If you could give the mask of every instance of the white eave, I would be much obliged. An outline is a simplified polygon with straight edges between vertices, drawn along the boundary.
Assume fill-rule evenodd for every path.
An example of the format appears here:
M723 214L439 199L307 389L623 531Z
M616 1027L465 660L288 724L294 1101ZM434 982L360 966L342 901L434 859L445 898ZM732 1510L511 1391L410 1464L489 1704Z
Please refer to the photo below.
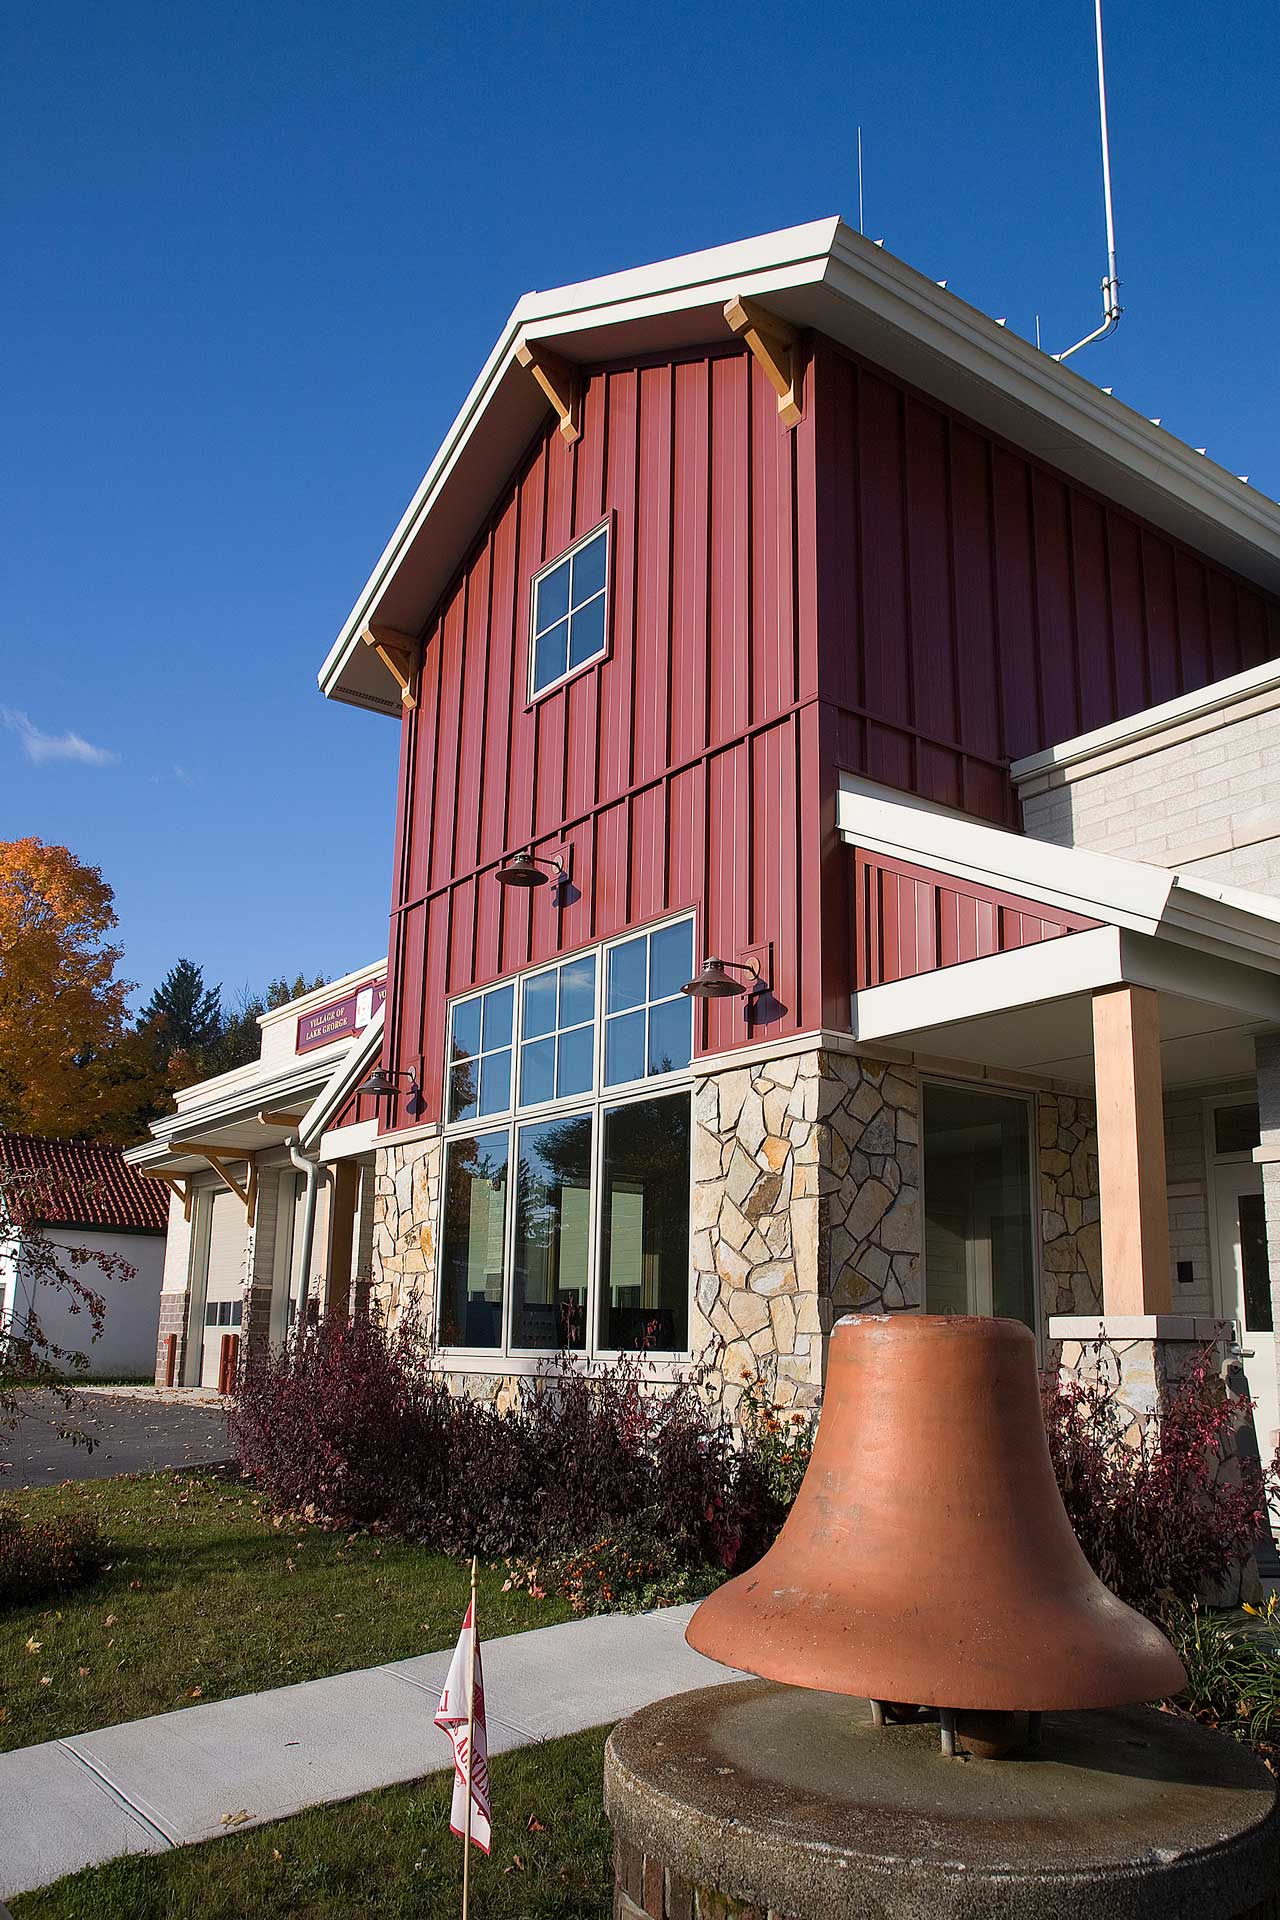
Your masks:
M319 673L325 695L388 713L400 712L399 691L359 634L369 620L408 633L418 633L546 411L546 401L514 356L521 339L539 342L569 361L587 364L728 339L722 307L731 296L753 297L796 326L825 334L1268 590L1280 592L1280 508L1264 495L880 247L834 217L543 293L529 293L518 303Z
M854 775L842 774L837 807L838 831L846 844L1022 897L1138 934L1164 939L1271 973L1280 972L1280 907L1274 899L1196 875L1078 848L1068 848L972 821L965 817L886 798L883 791Z

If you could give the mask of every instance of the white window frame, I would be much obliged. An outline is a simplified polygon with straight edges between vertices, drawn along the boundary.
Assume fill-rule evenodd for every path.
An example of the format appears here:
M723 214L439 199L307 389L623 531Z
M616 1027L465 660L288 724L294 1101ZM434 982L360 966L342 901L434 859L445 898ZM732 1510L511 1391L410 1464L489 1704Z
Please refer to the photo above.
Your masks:
M1044 1362L1046 1335L1039 1131L1039 1094L1035 1090L986 1079L980 1081L931 1073L918 1074L919 1105L918 1122L921 1290L920 1312L928 1313L927 1234L927 1162L925 1136L925 1091L928 1084L978 1095L986 1094L1020 1100L1028 1109L1029 1228L1031 1244L1035 1325L1032 1330L1036 1343L1038 1361Z
M697 1072L695 1028L691 1018L689 1066L607 1087L603 1084L605 983L610 949L685 922L690 926L695 968L698 949L697 913L687 909L498 980L458 996L446 1005L445 1050L448 1064L453 1004L509 982L514 983L512 1102L506 1111L447 1123L442 1128L442 1161L435 1229L434 1309L439 1323L448 1187L448 1155L455 1140L502 1133L508 1137L508 1152L503 1239L503 1296L500 1346L486 1348L440 1344L440 1352L469 1371L528 1371L561 1353L580 1365L611 1361L642 1351L646 1362L688 1363L693 1348L652 1350L606 1348L599 1344L599 1258L603 1205L603 1144L606 1115L621 1107L687 1092L690 1103L689 1211L693 1204L692 1091ZM586 1284L586 1338L582 1349L523 1348L513 1345L514 1266L516 1235L515 1176L522 1127L591 1114L590 1207ZM588 1092L523 1106L518 1104L524 980L587 957L595 957L593 1084ZM690 1343L693 1335L693 1278L689 1261L686 1330Z
M530 581L527 626L527 709L608 656L611 644L613 530L613 517L610 513L561 551L550 558L535 572ZM575 665L567 665L565 671L540 687L535 684L536 658L536 620L537 590L540 582L602 534L605 542L604 607L603 642L598 651Z

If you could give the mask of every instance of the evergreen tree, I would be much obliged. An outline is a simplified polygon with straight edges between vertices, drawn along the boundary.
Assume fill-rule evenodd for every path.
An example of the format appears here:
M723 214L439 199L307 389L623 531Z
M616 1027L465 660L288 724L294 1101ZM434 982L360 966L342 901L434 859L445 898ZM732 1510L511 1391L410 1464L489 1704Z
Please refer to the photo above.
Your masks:
M138 1016L138 1029L151 1031L164 1052L197 1055L213 1045L222 1033L224 1024L219 987L205 988L202 968L185 958L180 958L166 975Z

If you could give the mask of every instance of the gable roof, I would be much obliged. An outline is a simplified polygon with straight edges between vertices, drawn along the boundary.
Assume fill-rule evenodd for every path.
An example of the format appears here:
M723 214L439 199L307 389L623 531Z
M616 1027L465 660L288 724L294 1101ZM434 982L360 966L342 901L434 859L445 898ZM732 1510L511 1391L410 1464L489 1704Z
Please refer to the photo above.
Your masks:
M0 1131L0 1165L16 1178L11 1192L6 1186L6 1203L21 1225L73 1226L125 1232L165 1232L168 1218L168 1193L159 1183L142 1176L126 1163L121 1149L113 1146Z
M1280 507L1226 470L834 217L549 291L527 294L518 302L321 669L318 682L327 696L392 714L400 711L398 687L360 635L369 620L416 635L465 553L497 493L547 414L547 403L516 355L522 343L538 343L570 362L590 364L730 339L723 306L733 297L750 298L795 325L830 337L1268 590L1280 590Z

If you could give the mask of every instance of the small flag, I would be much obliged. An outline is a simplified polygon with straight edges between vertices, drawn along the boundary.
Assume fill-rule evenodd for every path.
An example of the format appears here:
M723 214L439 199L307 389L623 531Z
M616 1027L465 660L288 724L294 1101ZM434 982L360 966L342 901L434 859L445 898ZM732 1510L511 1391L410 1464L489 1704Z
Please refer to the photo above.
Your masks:
M478 1635L475 1631L475 1599L473 1593L435 1717L435 1724L451 1738L454 1750L455 1774L451 1814L451 1831L460 1836L467 1836L488 1855L490 1851L491 1828L484 1690ZM468 1784L470 1788L470 1818L468 1822ZM474 1681L474 1713L472 1690Z

